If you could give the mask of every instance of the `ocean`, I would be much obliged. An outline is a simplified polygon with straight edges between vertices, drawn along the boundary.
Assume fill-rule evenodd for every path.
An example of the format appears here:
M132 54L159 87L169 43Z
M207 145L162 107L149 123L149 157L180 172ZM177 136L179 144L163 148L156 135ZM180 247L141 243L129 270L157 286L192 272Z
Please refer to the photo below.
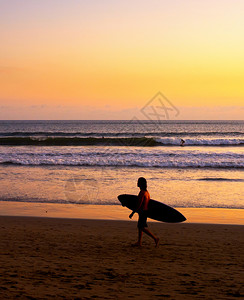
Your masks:
M152 198L173 206L182 207L244 208L244 121L155 121L129 120L127 121L0 121L0 200L7 201L49 203L71 203L75 205L91 204L100 205L120 205L116 195L123 193L138 194L137 178L143 175L148 181L148 188ZM182 138L185 142L181 145Z

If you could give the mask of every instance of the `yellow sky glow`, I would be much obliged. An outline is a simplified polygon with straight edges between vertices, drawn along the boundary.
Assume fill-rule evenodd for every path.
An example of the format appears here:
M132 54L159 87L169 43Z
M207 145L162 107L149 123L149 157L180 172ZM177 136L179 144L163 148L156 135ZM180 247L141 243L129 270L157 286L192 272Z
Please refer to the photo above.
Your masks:
M115 109L129 109L133 107L139 107L159 90L169 97L178 106L193 107L200 106L243 106L244 94L244 40L243 35L244 21L242 15L244 5L243 1L190 1L109 1L93 1L89 3L72 1L52 1L28 1L22 6L16 1L6 2L0 10L0 31L1 41L0 64L0 104L10 106L8 118L11 118L11 107L24 106L26 113L18 118L28 118L28 105L70 105L82 107L90 106L99 109L109 105ZM239 118L240 114L232 112L234 118Z

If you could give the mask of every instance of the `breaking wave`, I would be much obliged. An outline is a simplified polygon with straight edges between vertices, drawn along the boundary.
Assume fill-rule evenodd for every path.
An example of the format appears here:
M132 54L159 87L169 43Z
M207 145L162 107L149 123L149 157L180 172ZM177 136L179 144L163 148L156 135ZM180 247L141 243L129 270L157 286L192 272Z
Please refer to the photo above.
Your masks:
M165 146L180 146L181 139L177 138L166 138L144 137L82 137L84 138L76 137L46 137L39 136L35 137L0 137L0 145L9 146L137 146L142 147ZM189 138L184 138L185 142L184 146L244 146L244 139L238 138L222 138L217 139Z

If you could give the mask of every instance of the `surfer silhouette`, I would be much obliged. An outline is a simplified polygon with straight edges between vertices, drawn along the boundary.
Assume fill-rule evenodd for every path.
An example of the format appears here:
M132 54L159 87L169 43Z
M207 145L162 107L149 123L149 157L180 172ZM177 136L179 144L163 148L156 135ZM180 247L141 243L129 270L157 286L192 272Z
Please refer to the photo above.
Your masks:
M138 204L136 208L129 216L129 218L132 218L135 212L137 212L139 216L138 221L137 228L138 226L138 241L133 245L136 246L141 246L142 244L142 236L143 232L145 233L153 239L154 239L156 247L158 246L159 240L154 234L149 231L146 227L148 227L147 222L147 216L148 204L150 200L150 195L148 191L147 190L147 182L145 178L141 176L138 180L137 186L141 189L138 195Z
M181 141L180 145L183 146L184 146L185 142L182 138Z

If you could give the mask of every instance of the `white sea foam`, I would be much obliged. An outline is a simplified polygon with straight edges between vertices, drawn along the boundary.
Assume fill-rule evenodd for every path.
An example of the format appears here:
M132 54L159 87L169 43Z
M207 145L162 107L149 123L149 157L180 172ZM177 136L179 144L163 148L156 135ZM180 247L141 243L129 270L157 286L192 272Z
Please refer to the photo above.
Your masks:
M184 146L222 146L239 145L243 145L244 147L244 139L238 138L221 138L217 139L211 138L184 138L185 144L184 142ZM180 145L181 140L178 138L156 138L157 142L163 145Z
M77 166L122 166L155 167L178 168L244 168L244 152L228 151L217 151L213 149L208 151L194 150L189 150L186 148L183 150L166 150L169 148L153 148L145 150L136 147L132 148L116 147L105 148L83 147L57 148L44 147L35 149L35 154L32 148L24 147L16 149L10 148L6 148L4 152L2 147L0 147L0 164L40 165L54 165Z

